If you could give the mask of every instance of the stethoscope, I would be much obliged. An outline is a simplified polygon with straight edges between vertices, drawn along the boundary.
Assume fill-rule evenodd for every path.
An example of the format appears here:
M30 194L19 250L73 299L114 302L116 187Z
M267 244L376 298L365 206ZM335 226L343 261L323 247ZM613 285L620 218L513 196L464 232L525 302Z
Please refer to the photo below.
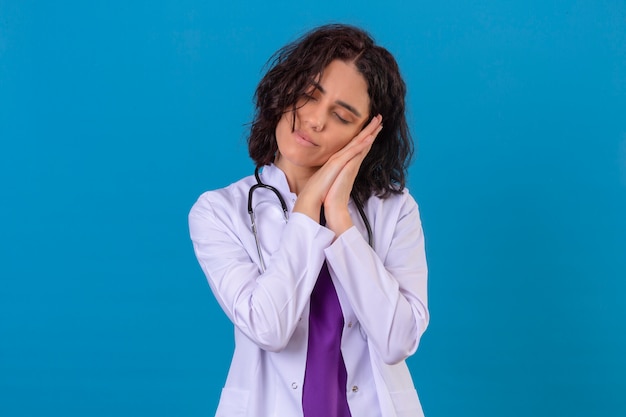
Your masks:
M252 206L253 194L257 189L262 188L266 189L274 193L280 202L283 213L283 217L286 223L289 217L288 209L285 200L278 189L268 184L262 182L259 175L259 167L257 166L254 173L257 183L250 187L248 198L248 212L250 217L252 233L253 233L259 257L262 272L266 272L266 268L257 231L254 212ZM367 231L369 245L373 248L373 235L371 227L362 205L358 199L352 198L363 221Z

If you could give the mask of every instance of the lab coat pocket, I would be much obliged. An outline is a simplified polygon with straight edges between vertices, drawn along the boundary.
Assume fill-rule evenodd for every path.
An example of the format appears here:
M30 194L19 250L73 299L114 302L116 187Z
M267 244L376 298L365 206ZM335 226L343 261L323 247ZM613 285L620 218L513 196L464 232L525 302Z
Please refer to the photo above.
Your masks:
M245 416L247 408L249 395L249 391L233 388L223 388L215 417L236 417Z
M396 417L414 417L423 416L423 414L416 389L410 389L394 392L389 392L396 412Z

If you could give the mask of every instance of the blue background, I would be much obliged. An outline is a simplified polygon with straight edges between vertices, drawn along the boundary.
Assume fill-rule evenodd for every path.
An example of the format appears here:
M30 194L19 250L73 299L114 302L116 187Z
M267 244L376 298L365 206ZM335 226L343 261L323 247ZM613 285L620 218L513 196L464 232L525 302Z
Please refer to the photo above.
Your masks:
M626 416L626 49L626 1L464 1L312 2L106 1L0 1L0 416L212 416L232 352L232 328L215 302L194 257L187 229L187 212L201 191L224 186L253 171L244 140L253 109L251 99L266 60L276 49L315 25L342 20L365 27L398 58L409 88L410 122L420 150L410 173L410 190L421 205L430 269L431 324L410 364L427 416Z

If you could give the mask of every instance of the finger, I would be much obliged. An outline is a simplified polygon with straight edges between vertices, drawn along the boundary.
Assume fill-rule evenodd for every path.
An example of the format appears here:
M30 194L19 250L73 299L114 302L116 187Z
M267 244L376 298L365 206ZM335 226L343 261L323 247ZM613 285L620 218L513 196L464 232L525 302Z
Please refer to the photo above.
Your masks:
M378 135L381 131L383 127L382 125L379 125L374 132L366 136L362 142L358 144L354 145L353 150L354 154L351 159L357 156L361 156L361 162L372 148L373 143Z
M365 139L372 143L374 143L373 142L381 131L382 131L383 127L382 123L377 126L377 128Z
M349 144L357 143L367 139L372 134L376 135L379 131L379 129L382 125L382 115L377 115L369 122Z
M339 152L349 149L359 144L368 138L371 134L377 135L380 131L379 129L382 125L382 115L377 115L349 142Z
M366 132L368 134L375 132L377 128L381 125L382 125L382 115L378 114L377 116L373 117L371 121L363 128L362 132Z
M374 141L383 128L381 115L377 115L369 122L367 126L363 128L360 133L345 146L331 157L327 163L336 163L342 166L344 165L356 157L360 155L362 160L368 153Z
M341 170L338 175L341 175L350 172L355 176L365 158L371 149L373 144L373 142L382 129L382 124L370 135L359 146L355 146L348 152L340 158L343 162Z
M344 164L365 150L364 158L371 148L372 145L377 136L381 131L383 127L379 122L371 126L376 126L372 132L368 125L367 131L363 131L343 148L333 155L329 160L330 163L340 161Z

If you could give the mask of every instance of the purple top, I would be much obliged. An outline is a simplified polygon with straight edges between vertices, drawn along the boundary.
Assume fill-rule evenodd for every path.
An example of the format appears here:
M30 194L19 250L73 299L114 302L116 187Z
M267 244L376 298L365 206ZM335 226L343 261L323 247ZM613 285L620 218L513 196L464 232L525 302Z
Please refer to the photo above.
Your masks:
M308 349L302 400L304 417L351 417L347 399L347 373L341 351L341 339L344 322L341 307L325 261L311 295L310 306Z

